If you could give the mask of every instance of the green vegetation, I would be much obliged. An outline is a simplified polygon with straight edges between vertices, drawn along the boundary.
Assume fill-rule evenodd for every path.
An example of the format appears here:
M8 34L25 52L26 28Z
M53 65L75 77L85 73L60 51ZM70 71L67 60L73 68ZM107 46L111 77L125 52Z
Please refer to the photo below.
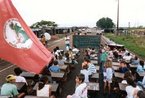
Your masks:
M112 20L113 19L107 18L109 17L105 18L104 17L100 19L96 22L96 26L102 29L114 28L113 27L115 26Z
M58 26L55 22L51 21L47 21L43 20L39 22L37 22L35 23L30 26L32 28L38 28L36 29L40 28L38 29L44 28L53 27L57 27Z
M109 38L115 42L121 44L122 44L128 49L132 52L134 53L143 59L145 59L145 36L141 36L129 35L125 35L127 36L123 35L117 36L113 34L108 34L110 33L104 35Z

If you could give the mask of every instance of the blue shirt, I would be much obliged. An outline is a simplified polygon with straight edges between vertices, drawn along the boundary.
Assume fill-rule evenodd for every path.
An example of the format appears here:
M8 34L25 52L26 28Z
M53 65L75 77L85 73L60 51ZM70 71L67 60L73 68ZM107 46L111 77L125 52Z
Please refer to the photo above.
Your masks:
M137 68L136 72L144 72L144 70L142 66L140 65L138 65Z
M119 70L120 73L124 73L130 70L126 67L120 67Z
M49 69L51 72L60 72L60 67L56 65L52 65Z
M1 90L1 95L7 95L12 97L18 95L20 93L18 93L16 85L15 85L11 83L6 83L2 85Z

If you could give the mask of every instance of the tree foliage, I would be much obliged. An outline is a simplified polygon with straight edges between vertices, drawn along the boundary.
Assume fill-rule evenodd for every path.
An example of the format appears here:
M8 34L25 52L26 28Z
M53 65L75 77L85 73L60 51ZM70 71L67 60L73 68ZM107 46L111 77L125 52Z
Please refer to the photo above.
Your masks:
M107 18L102 17L104 18L99 19L96 24L96 26L102 29L114 28L113 27L115 26L112 20L113 19L111 19L107 17Z
M52 21L47 21L43 20L39 22L37 22L31 25L31 28L41 28L39 29L43 28L52 27L57 27L57 24L56 23Z

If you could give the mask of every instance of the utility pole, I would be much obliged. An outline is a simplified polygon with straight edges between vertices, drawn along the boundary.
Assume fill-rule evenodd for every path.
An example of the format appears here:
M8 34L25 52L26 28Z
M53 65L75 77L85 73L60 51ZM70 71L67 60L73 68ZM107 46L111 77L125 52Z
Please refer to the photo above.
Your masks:
M119 0L118 0L117 9L117 36L119 32Z

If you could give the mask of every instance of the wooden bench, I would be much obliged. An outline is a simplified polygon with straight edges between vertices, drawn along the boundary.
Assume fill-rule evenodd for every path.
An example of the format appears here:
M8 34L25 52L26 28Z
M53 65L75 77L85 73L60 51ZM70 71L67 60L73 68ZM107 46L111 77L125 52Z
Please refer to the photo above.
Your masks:
M27 95L23 98L49 98L47 97L41 97L35 96Z
M113 64L112 68L116 71L119 69L119 66L114 66Z
M27 72L24 71L19 75L25 77L27 79L32 79L37 75L35 73Z
M88 85L88 90L91 91L99 91L99 83L89 82Z
M112 65L117 66L121 65L120 64L119 62L112 62Z
M10 96L2 95L0 95L0 98L10 98Z
M89 80L91 81L89 82L97 82L97 81L99 78L99 74L97 73L93 73L95 74L92 74Z
M51 72L50 71L51 75L53 81L59 81L57 82L61 81L59 82L66 80L67 78L67 73L65 72L60 72L54 73L56 72Z
M98 61L96 60L91 60L90 62L95 65L99 64L98 63Z
M138 65L134 65L130 64L130 68L135 68L136 69Z
M124 77L124 73L116 72L114 73L115 77L123 79Z

